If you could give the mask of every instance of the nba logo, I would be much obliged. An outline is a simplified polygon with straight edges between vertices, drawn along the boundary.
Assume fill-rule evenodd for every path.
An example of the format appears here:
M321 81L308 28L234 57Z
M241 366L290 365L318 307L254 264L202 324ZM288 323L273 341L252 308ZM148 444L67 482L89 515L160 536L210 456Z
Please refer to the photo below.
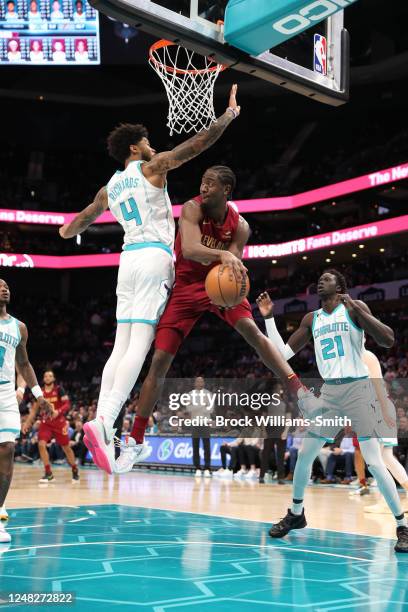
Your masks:
M314 71L319 73L326 77L327 74L327 39L323 36L319 34L314 34Z

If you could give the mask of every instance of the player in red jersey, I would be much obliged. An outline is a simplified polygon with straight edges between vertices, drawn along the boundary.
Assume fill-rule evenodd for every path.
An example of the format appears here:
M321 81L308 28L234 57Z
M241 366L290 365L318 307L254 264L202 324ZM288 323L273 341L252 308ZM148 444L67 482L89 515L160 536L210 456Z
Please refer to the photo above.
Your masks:
M70 408L70 401L68 396L60 385L57 385L54 373L50 369L44 373L43 379L44 385L42 388L44 397L53 407L53 411L51 415L44 412L40 411L41 422L38 433L38 443L40 456L43 463L45 472L43 477L38 481L42 483L53 481L54 477L51 468L49 454L47 448L47 444L54 438L64 451L67 460L72 470L72 480L74 483L79 481L79 474L75 459L75 456L69 444L68 427L65 415ZM32 427L40 406L36 403L31 410L30 414L24 427L25 433Z
M126 443L122 444L122 452L115 465L116 474L130 471L143 449L144 433L148 419L157 401L162 383L181 344L203 313L210 310L241 334L248 344L254 348L265 365L283 380L287 381L294 394L300 391L299 398L302 402L314 398L313 394L306 392L297 377L277 349L260 330L253 319L250 305L247 299L234 308L222 309L212 304L205 290L205 279L211 267L220 263L229 267L232 273L240 277L246 270L241 261L244 247L250 235L249 225L228 201L235 187L236 179L231 169L224 166L212 166L203 175L199 196L187 202L183 206L175 245L176 259L175 286L157 328L154 353L150 369L142 387L137 414L131 435Z

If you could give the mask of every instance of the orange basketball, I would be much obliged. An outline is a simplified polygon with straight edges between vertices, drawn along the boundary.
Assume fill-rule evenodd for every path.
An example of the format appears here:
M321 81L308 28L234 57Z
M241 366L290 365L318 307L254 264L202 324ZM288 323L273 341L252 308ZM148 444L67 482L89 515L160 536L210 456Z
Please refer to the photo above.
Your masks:
M248 275L246 273L241 280L237 280L234 274L231 280L230 269L226 267L221 273L221 265L217 265L211 269L206 278L205 287L207 293L212 303L222 307L231 307L236 306L242 302L247 296L249 292L250 286Z

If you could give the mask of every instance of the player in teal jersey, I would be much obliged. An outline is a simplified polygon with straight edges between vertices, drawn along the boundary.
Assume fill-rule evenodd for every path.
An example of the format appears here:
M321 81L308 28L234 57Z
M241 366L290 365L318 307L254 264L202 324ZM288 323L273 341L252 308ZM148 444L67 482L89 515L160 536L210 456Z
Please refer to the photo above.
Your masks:
M0 279L0 514L5 515L4 506L5 500L11 483L13 471L15 439L20 436L20 417L15 388L15 370L17 365L21 374L27 382L42 409L51 412L53 407L44 399L42 391L38 384L36 376L27 354L27 344L28 334L26 325L7 313L7 307L10 302L10 290L5 280ZM11 536L5 529L4 525L0 522L0 543L10 542Z
M173 250L175 229L171 205L167 192L167 173L181 166L207 149L219 139L227 127L241 113L236 98L237 86L233 85L230 95L228 109L207 129L203 130L170 151L156 153L149 141L147 129L141 125L121 124L108 137L108 150L111 156L124 165L96 195L94 202L77 215L72 222L60 228L60 235L64 238L70 238L82 232L109 207L113 215L124 229L124 245L120 261L117 290L117 327L114 348L103 372L96 419L85 425L85 443L91 451L97 465L109 473L113 472L115 459L114 446L114 423L136 382L154 337L155 327L166 305L174 280ZM230 264L237 272L244 271L241 261L231 254ZM148 449L140 444L137 450L140 461Z
M268 335L287 360L291 358L313 339L317 364L321 377L325 380L320 397L321 414L328 418L344 415L350 418L353 429L359 438L361 451L370 471L376 479L379 488L396 520L398 540L394 548L398 552L408 552L408 528L394 480L388 471L382 457L374 419L370 417L371 401L374 397L363 356L364 352L364 332L368 333L379 346L390 348L394 342L393 330L374 317L365 303L359 300L354 300L348 295L345 277L335 269L323 273L318 281L318 294L321 300L321 308L304 316L299 327L290 337L286 346L278 331L273 316L273 304L267 293L261 294L256 302L265 321ZM303 504L304 492L310 477L312 464L326 441L336 433L332 427L317 429L311 426L299 452L293 479L293 502L285 517L271 528L269 533L272 538L281 538L294 529L307 526Z

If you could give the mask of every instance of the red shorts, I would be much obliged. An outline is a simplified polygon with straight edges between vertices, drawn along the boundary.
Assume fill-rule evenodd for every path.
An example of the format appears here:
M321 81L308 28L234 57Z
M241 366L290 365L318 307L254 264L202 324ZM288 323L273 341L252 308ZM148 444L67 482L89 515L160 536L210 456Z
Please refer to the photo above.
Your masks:
M68 425L66 420L64 416L63 418L58 417L56 418L45 422L41 422L38 433L38 439L48 442L54 438L59 445L64 446L69 445Z
M181 344L203 313L207 311L214 313L233 328L241 318L253 319L251 307L247 299L237 306L227 310L221 310L216 306L212 304L205 290L204 283L200 282L187 285L175 285L170 298L158 325L155 340L155 348L175 355Z

